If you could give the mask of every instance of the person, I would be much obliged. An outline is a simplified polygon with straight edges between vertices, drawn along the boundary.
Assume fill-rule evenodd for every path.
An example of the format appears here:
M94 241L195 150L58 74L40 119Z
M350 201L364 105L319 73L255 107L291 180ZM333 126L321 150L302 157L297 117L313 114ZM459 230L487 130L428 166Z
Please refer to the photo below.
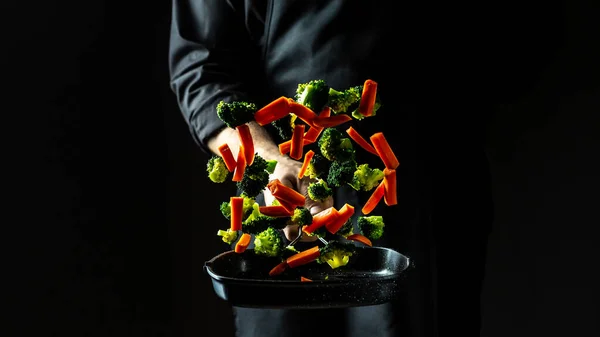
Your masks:
M493 49L506 31L496 28L510 12L499 7L475 19L454 4L441 4L434 10L414 2L339 0L297 0L275 1L241 0L174 0L170 41L170 84L192 136L200 148L208 154L215 154L219 145L226 143L236 152L238 141L236 134L218 119L215 106L221 101L250 101L262 106L281 96L293 97L299 83L322 78L333 88L340 89L362 84L367 78L376 81L382 105L376 117L350 122L363 136L383 131L401 162L398 172L398 205L377 211L387 220L384 237L376 244L394 249L408 256L416 267L405 279L406 296L387 304L338 310L282 310L235 308L237 336L254 337L317 335L338 336L319 325L336 328L340 336L479 336L481 327L480 294L484 277L487 240L493 221L490 174L484 147L483 127L493 102L503 94L513 72L509 64L497 63L489 67L492 55L506 57L501 48ZM256 151L265 158L279 160L273 177L305 194L308 178L296 179L300 163L280 154L276 132L268 125L263 127L250 123ZM333 198L324 202L307 204L313 215L331 205L339 206L350 199L354 205L364 204L366 197L340 187ZM357 154L358 161L379 165L374 156ZM474 41L472 22L476 20L477 31L488 38ZM285 228L287 240L295 238L298 228Z

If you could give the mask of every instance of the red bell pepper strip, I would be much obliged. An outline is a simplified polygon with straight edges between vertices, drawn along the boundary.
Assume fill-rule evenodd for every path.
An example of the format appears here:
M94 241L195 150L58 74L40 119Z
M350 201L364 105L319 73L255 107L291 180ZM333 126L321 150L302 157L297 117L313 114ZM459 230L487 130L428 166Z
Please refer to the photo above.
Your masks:
M238 136L240 143L244 149L244 155L247 166L252 165L254 158L255 154L254 149L254 145L250 129L248 124L243 124L236 127L236 129L238 132Z
M302 194L292 188L285 185L278 179L275 179L270 181L267 185L267 187L271 193L276 199L285 201L294 206L301 206L305 204L306 197Z
M384 168L384 178L383 180L385 188L384 199L385 204L389 206L397 205L397 189L396 170L392 169Z
M384 135L382 132L377 132L370 137L371 142L378 155L383 162L386 168L392 169L396 169L400 164L395 154L391 148Z
M350 220L350 219L354 213L354 207L347 203L342 206L338 212L338 217L334 221L330 222L325 225L326 229L332 234L335 234L346 222Z
M371 144L367 141L351 126L346 130L346 132L353 141L354 141L361 147L365 150L375 155L379 155L378 154Z
M235 253L242 253L246 250L250 243L251 239L251 235L247 233L244 233L238 241L235 246Z
M377 90L378 83L368 78L364 83L360 101L359 103L358 112L362 115L366 117L372 116L376 100Z
M240 146L237 157L236 163L236 167L233 174L232 181L237 182L241 181L243 177L246 167L246 161L245 159L243 146L240 145Z
M304 137L305 141L305 145L306 145L306 141L315 142L316 142L319 136L324 128L313 125L308 130L305 134ZM318 118L322 118L329 117L331 114L331 109L328 107L326 107L319 113Z
M288 267L287 262L285 261L283 261L270 270L269 275L270 276L275 276L280 274L284 272Z
M290 155L289 153L290 158L297 160L301 160L303 153L303 148L304 146L303 141L305 126L304 124L296 124L294 127L292 136L291 140Z
M303 231L308 234L312 234L318 229L330 223L335 221L339 216L339 212L336 208L332 206L314 215L313 216L312 223L303 227Z
M287 97L281 96L261 108L254 114L254 118L257 123L261 126L266 125L274 121L282 118L286 116L290 113L289 103Z
M278 145L280 153L283 155L284 155L290 152L292 141L291 139L281 143ZM314 143L315 142L305 138L303 140L303 145L305 146L309 144ZM305 137L306 135L309 132L305 132Z
M234 158L230 148L226 142L218 147L219 154L221 155L229 172L233 172L234 171L236 166L236 162L235 158Z
M307 107L297 102L290 98L289 97L288 101L290 112L297 116L301 120L308 125L311 126L313 125L313 119L317 118L317 114Z
M362 214L366 215L372 212L379 203L383 197L385 192L384 181L382 180L372 193L368 200L367 201L364 205L362 209Z
M230 206L231 210L230 221L230 229L233 231L238 231L242 229L243 213L243 203L244 197L231 196L230 199Z
M313 150L310 150L305 153L303 163L300 170L298 174L298 178L301 179L303 178L306 171L315 153Z
M322 128L335 127L350 121L353 120L351 119L353 118L346 114L338 114L340 115L336 115L327 117L318 117L313 121L314 126L320 127Z
M360 242L368 246L372 247L372 243L371 240L364 236L365 235L355 233L347 237L348 241L349 240Z
M291 256L286 259L287 264L290 268L294 268L311 262L316 260L320 255L320 250L318 246L313 247L308 249L301 252L295 254Z
M269 206L259 206L259 210L261 214L268 216L275 217L285 217L290 216L293 214L285 207L281 205L271 205Z

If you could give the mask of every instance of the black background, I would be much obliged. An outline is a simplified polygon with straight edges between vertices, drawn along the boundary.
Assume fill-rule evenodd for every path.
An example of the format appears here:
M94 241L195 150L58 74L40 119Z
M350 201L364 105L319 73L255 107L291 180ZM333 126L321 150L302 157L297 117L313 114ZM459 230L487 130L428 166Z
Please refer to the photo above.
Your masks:
M167 52L170 2L134 3L111 1L36 2L2 3L2 97L3 191L9 203L3 203L3 280L8 280L2 302L9 309L8 324L2 326L12 336L232 336L232 317L228 306L214 296L207 276L201 271L202 263L226 247L213 235L223 220L210 211L233 191L207 182L204 173L206 157L192 141L168 85ZM599 187L600 96L597 37L598 2L570 1L564 7L566 36L557 42L559 51L524 98L513 104L498 105L488 129L488 150L492 164L497 215L490 241L488 270L484 293L484 336L600 336L597 248Z

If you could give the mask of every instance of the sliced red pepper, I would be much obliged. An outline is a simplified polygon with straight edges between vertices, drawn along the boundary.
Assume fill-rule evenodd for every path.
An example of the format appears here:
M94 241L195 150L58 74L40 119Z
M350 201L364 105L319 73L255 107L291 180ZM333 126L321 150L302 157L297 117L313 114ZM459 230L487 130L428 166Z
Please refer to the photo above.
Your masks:
M371 142L378 155L383 162L386 168L392 169L396 169L400 164L394 152L390 146L382 132L377 132L370 137Z
M242 229L243 213L243 203L244 197L231 196L230 199L230 206L231 210L230 221L230 229L233 231L238 231Z
M259 210L261 214L268 216L275 217L287 217L292 215L292 213L282 205L272 205L268 206L259 206Z
M290 112L297 116L301 120L308 125L311 126L313 125L313 119L317 118L317 114L307 107L297 102L290 98L289 97L288 105L289 103Z
M346 114L338 114L340 115L336 115L327 117L318 117L314 120L313 125L319 127L324 128L335 127L350 121L353 120L351 119L353 118Z
M235 253L242 253L246 250L250 243L251 239L251 235L247 233L244 233L240 238L236 244L235 247Z
M314 215L313 216L312 223L308 225L303 227L303 231L308 234L312 234L318 229L330 223L335 221L339 216L339 212L336 208L332 206Z
M375 155L379 155L378 154L373 146L365 139L351 126L346 130L346 132L353 141L354 141L361 147L365 150Z
M243 177L246 167L247 167L245 158L243 146L240 145L240 146L237 157L236 163L236 167L233 174L232 181L237 182L241 181Z
M313 125L308 130L305 134L304 137L305 142L304 145L306 145L309 140L311 144L312 143L316 142L317 140L324 128ZM319 113L318 118L325 118L330 116L331 114L331 109L328 107L326 107Z
M397 205L397 189L396 174L396 170L392 169L384 168L384 178L383 180L385 188L384 199L385 204L389 206Z
M379 203L383 197L385 192L384 181L382 180L372 193L368 200L367 201L364 205L362 209L362 214L366 215L372 212Z
M270 276L275 276L280 274L284 272L288 267L287 262L285 261L283 261L270 270L269 275Z
M263 126L282 118L286 116L290 113L289 103L287 97L281 96L258 110L254 115L255 121L261 126Z
M305 153L303 163L300 170L298 174L298 178L301 179L303 178L306 171L315 153L313 150L310 150Z
M294 205L285 200L279 199L276 196L275 198L284 209L285 209L291 214L293 213L295 209L298 205Z
M313 247L308 249L301 252L295 254L286 259L287 264L290 268L294 268L314 261L320 256L320 250L318 246Z
M314 281L310 279L302 276L300 278L301 283L302 282L312 282Z
M349 240L360 242L368 246L372 247L372 243L370 239L361 234L356 233L347 237L348 241Z
M275 179L270 181L267 185L267 187L273 196L278 199L286 201L290 204L296 206L300 206L305 204L305 196L292 188L285 185L278 179Z
M364 83L359 104L358 111L361 114L366 117L372 116L376 100L377 91L378 83L370 79L367 79Z
M238 137L241 144L244 150L244 155L247 166L252 165L255 156L253 139L251 134L250 129L248 124L242 124L236 127L236 129L238 132Z
M303 153L303 148L304 146L303 141L305 126L304 124L296 124L294 127L292 136L291 140L290 155L289 153L290 158L297 160L301 160Z
M281 143L278 145L280 153L283 155L284 155L290 152L292 141L291 139ZM309 144L314 143L314 141L304 138L303 141L303 145L305 146ZM305 132L305 137L306 135L309 132Z
M352 205L346 203L342 206L338 212L338 217L333 221L326 224L326 228L331 234L335 234L346 222L350 220L355 211Z
M233 172L235 170L236 166L236 161L232 153L230 148L226 142L218 147L219 154L221 155L229 172Z

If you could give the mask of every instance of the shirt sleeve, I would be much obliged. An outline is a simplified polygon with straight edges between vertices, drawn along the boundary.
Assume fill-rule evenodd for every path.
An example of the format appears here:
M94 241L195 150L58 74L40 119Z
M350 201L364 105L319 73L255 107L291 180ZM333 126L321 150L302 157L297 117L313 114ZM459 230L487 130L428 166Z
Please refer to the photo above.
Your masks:
M207 144L210 137L226 126L216 115L216 106L222 100L228 102L239 100L250 100L247 88L249 69L258 68L251 64L255 59L248 56L254 54L254 47L244 24L244 9L235 8L230 1L218 0L174 0L172 5L171 30L169 45L169 60L170 86L176 97L179 108L189 127L193 138L203 151L210 153Z

